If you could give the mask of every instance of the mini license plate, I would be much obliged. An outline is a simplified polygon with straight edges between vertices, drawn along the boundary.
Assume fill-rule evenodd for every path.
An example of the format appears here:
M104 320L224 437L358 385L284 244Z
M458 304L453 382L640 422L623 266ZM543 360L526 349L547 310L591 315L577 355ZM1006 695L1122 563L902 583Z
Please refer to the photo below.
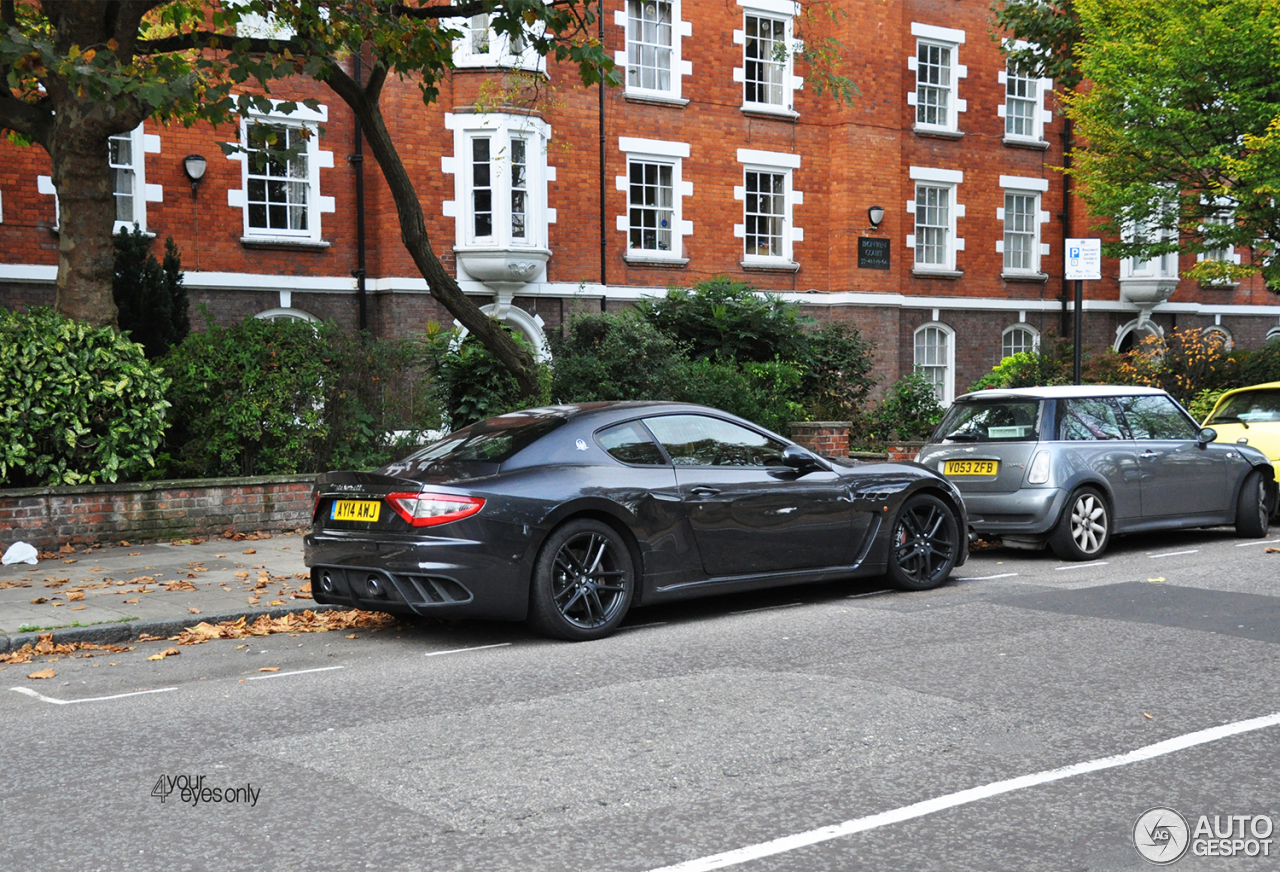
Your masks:
M945 462L944 474L950 476L993 476L997 474L1000 461L988 460L951 460Z
M338 500L333 503L331 514L331 520L344 521L376 522L379 521L381 501L368 501Z

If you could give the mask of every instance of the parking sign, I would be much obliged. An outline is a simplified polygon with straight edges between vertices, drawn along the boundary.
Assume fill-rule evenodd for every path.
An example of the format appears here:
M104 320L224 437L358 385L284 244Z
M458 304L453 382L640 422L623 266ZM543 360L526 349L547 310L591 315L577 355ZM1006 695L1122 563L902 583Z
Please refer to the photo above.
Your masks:
M1101 240L1096 238L1073 238L1065 240L1065 280L1101 280Z

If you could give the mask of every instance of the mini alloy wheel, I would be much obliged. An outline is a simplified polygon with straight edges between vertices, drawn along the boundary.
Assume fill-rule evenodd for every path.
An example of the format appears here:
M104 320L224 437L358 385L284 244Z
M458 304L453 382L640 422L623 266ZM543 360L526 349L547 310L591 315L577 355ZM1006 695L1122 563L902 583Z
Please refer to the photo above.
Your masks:
M598 521L583 519L571 522L553 533L545 544L535 567L529 622L536 630L560 638L579 640L600 638L611 632L621 621L629 608L634 588L634 566L627 544L614 529Z
M1050 544L1055 554L1063 559L1078 561L1093 559L1101 555L1108 545L1111 532L1108 508L1105 498L1095 489L1087 487L1073 493L1058 524L1050 538Z
M925 494L918 494L908 499L899 511L892 530L889 575L895 586L908 590L926 590L942 584L947 578L959 554L959 537L957 520L949 507L938 498Z

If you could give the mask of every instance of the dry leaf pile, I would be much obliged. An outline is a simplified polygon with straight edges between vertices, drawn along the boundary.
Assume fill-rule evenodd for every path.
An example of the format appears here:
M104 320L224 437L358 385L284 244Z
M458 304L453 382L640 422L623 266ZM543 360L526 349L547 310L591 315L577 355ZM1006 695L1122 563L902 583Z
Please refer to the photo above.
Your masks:
M181 645L193 645L216 639L234 639L283 633L301 633L388 627L397 626L397 618L385 613L356 610L316 612L307 610L301 613L285 615L274 619L264 615L249 623L244 617L234 621L226 621L215 624L202 622L167 639ZM158 637L142 636L141 641L158 640Z
M261 531L245 533L227 531L223 533L223 538L232 541L253 541L267 539L271 539L271 534Z
M51 656L65 656L82 652L101 651L121 653L133 650L135 646L125 646L110 644L100 644L76 642L72 643L56 644L52 642L52 632L40 635L35 645L28 643L18 650L0 655L0 663L11 664L31 662L34 657ZM92 653L84 653L83 657L93 657Z

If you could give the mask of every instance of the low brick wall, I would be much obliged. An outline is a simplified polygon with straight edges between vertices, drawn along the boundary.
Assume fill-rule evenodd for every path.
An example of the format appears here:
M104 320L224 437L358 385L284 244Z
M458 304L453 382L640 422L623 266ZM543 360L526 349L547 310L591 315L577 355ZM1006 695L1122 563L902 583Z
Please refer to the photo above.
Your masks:
M886 448L889 460L894 462L907 461L914 461L917 454L925 444L922 440L921 442L906 442L888 445Z
M0 490L0 540L9 545L18 539L43 548L67 542L86 543L97 541L138 541L218 535L226 531L285 530L309 525L312 506L311 489L315 475L293 475L181 480Z
M849 453L849 430L852 422L846 421L834 422L793 422L789 424L792 440L819 455L830 457L847 457Z

